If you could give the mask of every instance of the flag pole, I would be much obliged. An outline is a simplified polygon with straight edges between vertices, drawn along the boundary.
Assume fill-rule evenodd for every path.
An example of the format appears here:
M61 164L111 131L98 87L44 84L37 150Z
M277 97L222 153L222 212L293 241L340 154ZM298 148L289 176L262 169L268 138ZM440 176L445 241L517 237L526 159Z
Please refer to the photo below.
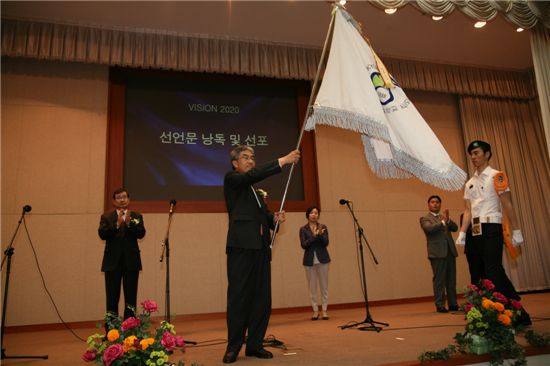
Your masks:
M328 44L333 32L336 12L336 7L341 6L340 4L334 3L330 22L323 48L316 73L307 107L306 112L301 128L300 134L297 142L296 149L299 149L305 130L306 123L311 113L314 96L317 93L321 70L326 62L327 58L327 52ZM295 164L294 162L291 166L285 188L283 195L279 212L282 211L285 203L288 190L294 169ZM279 221L277 221L274 230L270 246L272 249L275 240L279 225Z

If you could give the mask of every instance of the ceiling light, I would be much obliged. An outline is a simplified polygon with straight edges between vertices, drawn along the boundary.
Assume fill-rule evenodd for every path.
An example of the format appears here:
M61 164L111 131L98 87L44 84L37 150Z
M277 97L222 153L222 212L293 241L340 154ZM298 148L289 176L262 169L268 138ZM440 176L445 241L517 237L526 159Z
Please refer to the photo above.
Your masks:
M390 14L390 15L395 13L397 10L397 8L388 8L384 10L386 14Z
M520 27L516 29L516 32L523 32L524 30L524 29Z
M442 19L444 17L442 16L434 16L436 15L432 16L432 18L434 21L438 21Z
M340 5L344 6L345 5L347 1L345 0L340 0L339 3Z
M485 26L486 25L486 21L479 21L475 23L474 26L476 28L481 28Z

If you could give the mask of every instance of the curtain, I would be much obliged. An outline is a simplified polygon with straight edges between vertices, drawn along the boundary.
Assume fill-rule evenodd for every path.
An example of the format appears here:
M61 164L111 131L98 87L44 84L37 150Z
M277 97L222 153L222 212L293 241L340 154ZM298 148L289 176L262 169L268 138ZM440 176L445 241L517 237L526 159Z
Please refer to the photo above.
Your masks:
M89 63L140 68L151 68L213 73L224 73L290 79L310 80L314 78L320 54L319 48L254 41L244 41L232 38L218 38L206 36L192 36L170 32L160 32L156 31L140 32L135 30L18 20L12 19L2 19L1 28L2 46L2 56Z
M150 68L197 72L221 73L289 79L314 80L322 49L224 38L212 38L170 33L142 33L126 29L95 28L86 26L7 19L1 19L2 57L20 57L71 62L80 62L139 68ZM533 75L528 71L507 71L394 59L384 57L384 62L403 88L459 94L513 98L536 98L536 89Z
M534 27L538 22L542 22L545 26L550 27L550 19L549 14L550 4L542 1L506 0L420 0L413 1L402 0L372 0L373 4L382 9L393 8L398 8L410 4L416 7L422 12L430 15L443 16L448 15L456 9L473 19L489 21L494 18L499 14L515 25L527 29Z
M537 87L541 109L542 121L544 127L546 139L546 150L549 157L550 157L550 32L548 29L539 26L534 29L531 35L531 46Z
M550 226L548 222L550 215L550 163L547 154L540 153L545 150L545 145L538 104L534 101L520 101L514 100L463 96L459 99L463 133L466 144L473 140L479 139L489 142L492 147L493 156L489 164L494 168L505 171L509 178L513 204L525 241L522 250L522 255L514 262L506 259L504 263L509 275L519 291L527 291L545 289L550 285L550 251L548 247L550 240ZM469 163L470 177L474 170Z

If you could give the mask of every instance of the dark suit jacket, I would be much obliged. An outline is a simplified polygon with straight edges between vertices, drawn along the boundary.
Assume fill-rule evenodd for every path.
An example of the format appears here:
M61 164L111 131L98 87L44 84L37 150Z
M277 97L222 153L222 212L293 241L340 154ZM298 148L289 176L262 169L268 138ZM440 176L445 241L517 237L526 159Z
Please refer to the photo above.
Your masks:
M224 196L229 217L229 225L226 246L247 249L261 249L270 242L270 229L274 229L273 214L269 212L262 198L259 195L257 200L251 185L275 174L281 172L281 168L276 160L255 168L244 174L236 171L232 171L227 173L224 179Z
M449 250L454 257L458 255L451 233L458 231L458 225L450 219L448 224L444 225L439 218L437 218L430 213L420 218L420 224L427 238L428 258L445 258L448 254Z
M329 243L328 230L326 225L318 224L320 228L326 228L323 234L319 236L314 236L308 224L306 225L300 228L300 236L301 246L304 250L303 265L308 266L313 266L314 258L314 253L316 253L319 262L324 264L330 262L330 257L327 248Z
M130 222L125 228L116 228L117 214L116 210L101 215L98 233L101 239L106 240L106 244L101 268L102 272L120 269L122 264L126 270L142 270L139 246L137 240L145 236L145 229L142 214L129 210L130 220L134 219L140 221L136 225Z

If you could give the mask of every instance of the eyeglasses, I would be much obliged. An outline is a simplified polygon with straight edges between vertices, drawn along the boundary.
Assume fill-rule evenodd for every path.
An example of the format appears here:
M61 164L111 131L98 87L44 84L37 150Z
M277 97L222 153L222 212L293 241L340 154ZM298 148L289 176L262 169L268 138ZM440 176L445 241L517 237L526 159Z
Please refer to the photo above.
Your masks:
M247 161L255 161L255 156L253 155L241 155L239 159L241 159Z

